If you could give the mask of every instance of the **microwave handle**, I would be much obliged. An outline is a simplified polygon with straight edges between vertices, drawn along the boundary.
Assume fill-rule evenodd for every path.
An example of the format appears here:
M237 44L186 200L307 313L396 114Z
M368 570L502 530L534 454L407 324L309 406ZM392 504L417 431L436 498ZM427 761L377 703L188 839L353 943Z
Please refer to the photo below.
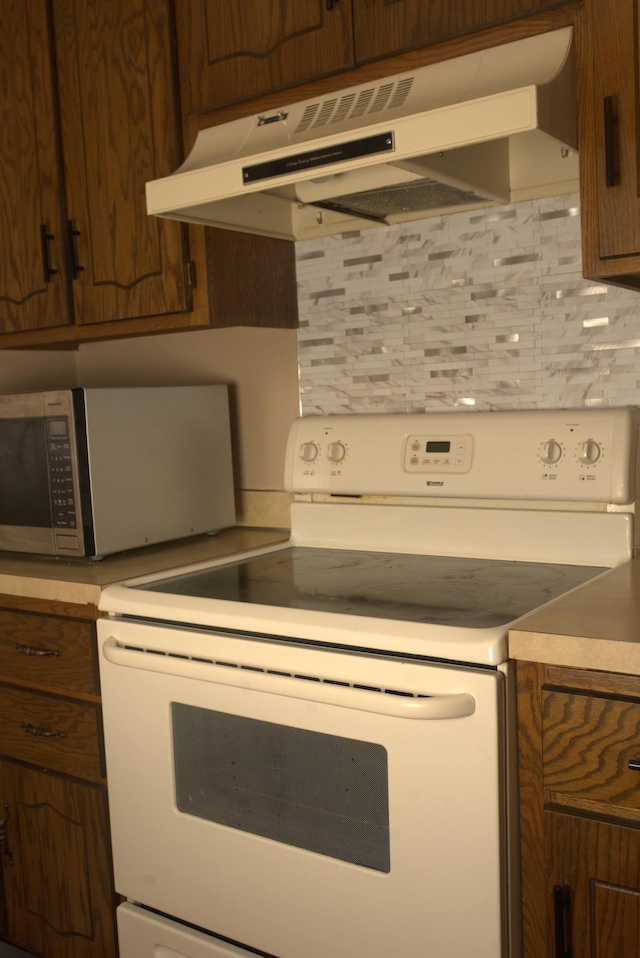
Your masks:
M419 697L407 697L314 681L303 681L256 670L222 667L212 668L212 663L200 662L167 655L127 649L119 645L115 637L107 637L103 644L102 653L106 661L113 665L153 672L267 693L401 718L419 720L436 720L460 718L472 715L475 710L475 699L469 693L460 693Z

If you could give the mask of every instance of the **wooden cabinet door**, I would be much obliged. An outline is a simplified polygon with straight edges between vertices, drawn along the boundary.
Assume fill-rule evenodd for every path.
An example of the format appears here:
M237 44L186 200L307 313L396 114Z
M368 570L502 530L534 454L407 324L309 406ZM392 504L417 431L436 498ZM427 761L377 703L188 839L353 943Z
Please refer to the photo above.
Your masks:
M176 25L184 113L188 115L203 113L218 107L278 90L354 66L351 12L351 0L261 0L260 4L252 0L176 0Z
M103 788L80 785L71 781L2 761L0 765L0 816L4 841L0 844L6 911L6 938L17 946L48 958L116 958L116 946L112 881L108 834L106 792Z
M548 931L549 955L570 955L574 958L637 958L640 951L640 829L579 818L573 815L547 811L545 815L545 832L548 862L549 927Z
M580 68L578 88L580 131L580 164L583 217L584 275L594 278L621 273L640 272L640 263L617 262L619 257L640 256L640 191L638 137L640 133L638 113L638 36L636 0L599 0L590 5L590 40L578 62Z
M67 297L62 181L56 138L56 116L47 0L6 0L2 6L2 27L0 32L0 113L2 126L0 156L0 220L2 224L2 243L0 247L0 333L64 325L70 321Z
M73 231L72 291L76 324L89 324L179 312L190 308L190 296L185 284L184 228L180 224L146 215L145 182L173 172L179 164L178 133L167 0L53 0L54 22L60 96L60 117L68 220Z
M571 0L457 0L453 3L448 0L353 0L355 55L358 63L400 51L446 40L563 5Z

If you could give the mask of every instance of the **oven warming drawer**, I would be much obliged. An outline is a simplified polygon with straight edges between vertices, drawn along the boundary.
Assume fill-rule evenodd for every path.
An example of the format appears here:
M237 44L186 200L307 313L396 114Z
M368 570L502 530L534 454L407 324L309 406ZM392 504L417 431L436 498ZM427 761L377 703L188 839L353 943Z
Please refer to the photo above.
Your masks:
M255 958L255 954L196 930L185 926L164 916L150 912L127 901L118 907L117 914L120 958Z

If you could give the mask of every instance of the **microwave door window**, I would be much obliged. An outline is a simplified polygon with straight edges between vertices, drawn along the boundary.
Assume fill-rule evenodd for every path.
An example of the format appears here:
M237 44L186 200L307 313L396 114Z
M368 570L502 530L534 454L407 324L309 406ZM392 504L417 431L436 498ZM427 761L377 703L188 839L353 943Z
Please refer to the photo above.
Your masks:
M43 418L20 418L16 419L0 419L0 525L45 528L51 528L52 520L49 485L45 422Z

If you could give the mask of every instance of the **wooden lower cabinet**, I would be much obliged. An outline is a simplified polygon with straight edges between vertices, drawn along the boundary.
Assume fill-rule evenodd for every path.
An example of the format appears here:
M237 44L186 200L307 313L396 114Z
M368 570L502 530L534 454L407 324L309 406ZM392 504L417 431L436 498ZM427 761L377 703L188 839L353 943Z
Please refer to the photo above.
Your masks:
M0 595L0 938L43 958L117 958L115 911L117 902L113 885L95 631L96 608Z
M552 896L552 919L553 955L570 955L574 958L638 958L640 951L640 829L584 818L574 815L548 810L545 814L545 841L548 863L547 884Z
M640 677L518 662L518 722L524 958L637 958L640 953Z
M0 761L0 804L3 814L2 870L7 918L6 939L18 946L46 958L107 958L116 954L106 789L5 761Z

